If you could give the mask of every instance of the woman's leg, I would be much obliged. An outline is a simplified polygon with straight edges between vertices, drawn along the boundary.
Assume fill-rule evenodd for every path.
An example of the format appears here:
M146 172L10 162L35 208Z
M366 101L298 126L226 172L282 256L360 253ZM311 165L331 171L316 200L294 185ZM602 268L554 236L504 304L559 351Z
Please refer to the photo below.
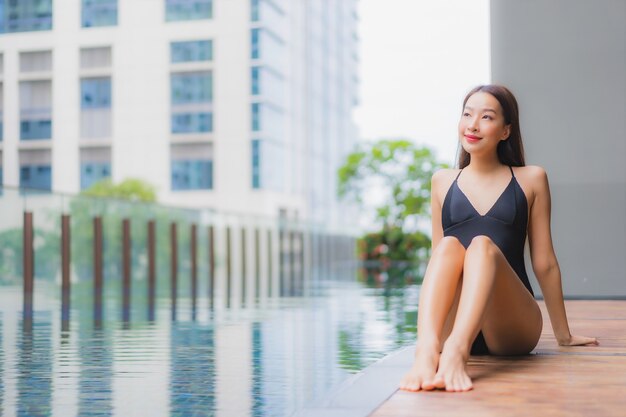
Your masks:
M472 388L471 381L466 372L465 367L473 340L481 329L491 354L500 355L513 355L529 353L537 344L542 329L541 313L536 302L519 278L495 243L488 236L476 236L467 248L463 271L463 280L461 295L453 328L444 345L434 383L437 387L452 391L464 391Z
M465 255L465 249L458 239L454 237L443 237L433 252L427 267L421 289L418 307L417 340L415 359L413 366L400 383L400 388L408 390L434 389L434 382L433 382L442 345L444 325L457 291L462 272Z

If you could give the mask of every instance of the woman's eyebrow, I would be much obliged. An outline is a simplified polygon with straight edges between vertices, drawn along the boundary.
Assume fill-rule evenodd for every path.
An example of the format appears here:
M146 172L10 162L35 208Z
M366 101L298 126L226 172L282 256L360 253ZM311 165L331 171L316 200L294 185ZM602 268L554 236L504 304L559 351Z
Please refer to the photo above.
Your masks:
M494 113L498 113L493 109L489 108L483 108L482 110L483 112L490 111ZM465 106L465 109L470 110L474 110L473 108L469 106Z

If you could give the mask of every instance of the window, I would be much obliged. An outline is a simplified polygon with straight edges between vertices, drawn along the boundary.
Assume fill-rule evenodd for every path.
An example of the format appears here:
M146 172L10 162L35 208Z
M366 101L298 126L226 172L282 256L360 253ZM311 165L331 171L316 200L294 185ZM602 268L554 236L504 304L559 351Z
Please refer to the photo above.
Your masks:
M251 0L251 21L255 22L261 20L259 19L260 15L260 0Z
M262 96L262 101L269 101L274 104L281 107L285 105L285 81L284 77L270 67L264 66L251 66L251 95L256 96Z
M284 20L285 12L274 0L250 0L250 20L253 22L263 22L264 26L276 29L277 28L285 25L285 18Z
M3 85L4 84L0 83L0 142L3 141L3 92Z
M277 70L282 71L286 63L285 59L286 53L285 43L283 39L274 32L265 28L252 28L250 37L251 47L251 59L255 60L259 59L263 59L264 65L270 65Z
M20 83L20 140L46 139L50 139L52 131L51 108L51 81L25 81Z
M208 189L212 189L212 160L191 159L189 160L182 160L172 161L172 190L185 190Z
M83 27L117 26L118 8L117 0L82 0L82 16L81 21Z
M109 178L111 175L111 164L108 162L89 162L85 163L81 163L81 171L80 182L81 190L88 188L96 182L105 178Z
M179 134L180 133L191 133L195 132L204 133L213 131L213 126L212 113L208 112L206 113L182 113L172 114L172 124L171 133Z
M212 105L212 73L209 71L174 73L171 76L171 104L172 108L171 119L171 132L176 134L183 133L204 133L213 131Z
M254 65L251 69L251 94L254 95L259 95L260 93L260 68Z
M252 119L251 117L252 123L252 131L259 131L261 130L260 111L261 106L260 103L252 103Z
M80 138L110 138L112 135L112 80L110 76L100 76L98 77L83 77L80 81L80 101L81 105L80 126ZM112 60L112 54L111 47L99 47L81 48L80 53L80 71L97 69L99 73L105 74L110 72Z
M212 145L208 143L201 144L176 144L171 146L171 186L172 190L192 190L213 189L213 174Z
M212 18L213 10L212 0L165 0L166 12L166 21L196 20L201 19L208 19Z
M81 190L88 188L96 182L105 178L109 178L111 175L111 147L90 147L92 146L80 149L80 182Z
M280 143L275 141L262 139L254 139L250 142L252 147L251 158L252 169L251 172L252 176L251 180L253 189L269 189L277 191L283 191L284 187L285 171L285 151L284 146Z
M251 130L254 132L262 132L263 135L274 140L283 140L285 118L283 112L275 106L265 102L263 103L255 102L251 104Z
M111 77L98 77L96 78L85 78L81 79L81 138L111 138Z
M52 0L9 0L11 1L3 0L0 3L0 33L6 33L32 31L52 30L52 13L53 11Z
M181 104L207 102L212 102L212 75L210 71L205 71L201 72L172 73L171 82L172 104Z
M261 188L260 175L261 175L260 170L260 140L256 139L257 140L252 140L252 188L257 189Z
M102 108L111 108L111 81L110 77L101 77L99 78L86 78L81 80L81 109Z
M171 62L174 63L188 62L207 61L211 61L213 52L212 41L208 40L203 40L199 41L194 41L172 42L171 45Z
M41 190L51 190L51 165L24 165L20 167L20 187Z
M258 28L253 28L251 31L251 59L259 59L260 57L260 29Z

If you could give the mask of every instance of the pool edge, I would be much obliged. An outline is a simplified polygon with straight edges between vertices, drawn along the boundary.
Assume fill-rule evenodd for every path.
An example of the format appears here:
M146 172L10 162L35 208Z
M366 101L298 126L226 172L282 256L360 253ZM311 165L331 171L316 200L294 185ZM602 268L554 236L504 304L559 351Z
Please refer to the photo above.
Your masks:
M414 344L399 349L387 355L349 378L345 381L327 397L324 403L303 408L295 413L292 417L364 417L369 415L397 391L400 379L411 365L414 351Z

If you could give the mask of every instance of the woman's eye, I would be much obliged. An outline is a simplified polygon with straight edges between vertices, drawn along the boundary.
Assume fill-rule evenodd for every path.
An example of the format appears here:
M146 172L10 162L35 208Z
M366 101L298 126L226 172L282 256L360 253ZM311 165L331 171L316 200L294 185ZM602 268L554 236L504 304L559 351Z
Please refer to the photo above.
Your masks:
M469 113L463 113L463 116L469 116Z
M486 115L482 117L488 119L490 120L492 120L494 119L490 116Z

